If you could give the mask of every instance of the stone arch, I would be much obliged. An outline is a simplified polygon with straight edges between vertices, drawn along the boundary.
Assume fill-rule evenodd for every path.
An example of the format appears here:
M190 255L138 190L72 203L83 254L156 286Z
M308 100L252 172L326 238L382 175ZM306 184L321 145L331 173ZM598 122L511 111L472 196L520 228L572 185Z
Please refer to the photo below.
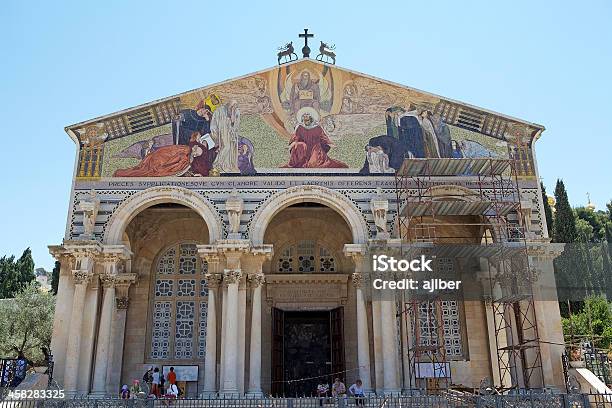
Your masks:
M480 196L476 193L470 189L462 186L450 185L440 185L438 186L433 186L427 189L424 195L432 197L432 199L438 201L447 200L474 201L478 201Z
M353 239L353 243L366 243L369 237L367 224L360 211L350 200L343 195L335 191L328 188L317 186L295 186L282 191L270 197L252 218L249 229L249 235L253 244L258 245L263 244L265 232L271 220L282 210L294 204L305 202L310 202L322 204L336 211L347 223L351 231Z
M205 199L196 193L181 187L163 186L165 187L154 187L141 191L120 204L110 218L103 240L104 244L118 244L122 243L123 233L130 222L138 213L154 205L164 203L173 203L183 205L190 208L202 217L208 229L210 243L213 243L222 238L222 222L220 216L211 204Z

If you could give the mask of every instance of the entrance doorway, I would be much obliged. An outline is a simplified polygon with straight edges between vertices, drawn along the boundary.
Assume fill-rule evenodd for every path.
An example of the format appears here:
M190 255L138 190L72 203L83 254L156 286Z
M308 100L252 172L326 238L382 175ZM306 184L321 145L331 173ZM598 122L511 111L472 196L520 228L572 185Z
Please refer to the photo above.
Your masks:
M273 308L272 343L272 395L292 397L316 395L317 384L324 383L331 385L335 376L343 378L343 374L333 375L345 371L343 328L343 307L327 311L285 311Z

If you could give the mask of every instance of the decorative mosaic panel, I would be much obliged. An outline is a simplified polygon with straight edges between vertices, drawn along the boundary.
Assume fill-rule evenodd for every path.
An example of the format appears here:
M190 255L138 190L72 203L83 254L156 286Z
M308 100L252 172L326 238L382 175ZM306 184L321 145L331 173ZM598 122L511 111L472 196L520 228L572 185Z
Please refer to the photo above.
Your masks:
M405 157L515 157L520 164L520 174L529 177L534 175L531 141L541 128L436 96L309 60L301 60L294 63L187 93L70 128L78 137L80 150L77 179L124 177L187 177L238 174L248 176L275 173L385 174L391 176Z

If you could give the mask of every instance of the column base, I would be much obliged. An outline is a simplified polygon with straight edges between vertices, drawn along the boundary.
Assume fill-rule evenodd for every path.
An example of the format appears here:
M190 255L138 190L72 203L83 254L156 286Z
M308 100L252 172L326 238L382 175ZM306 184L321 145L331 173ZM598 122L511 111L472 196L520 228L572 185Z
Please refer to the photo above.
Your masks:
M247 392L245 396L248 398L263 398L264 396L263 392L261 390L257 391L251 391L251 390Z
M383 389L382 394L382 395L389 396L397 396L401 395L401 391L398 387L397 389Z
M219 396L226 399L237 399L242 397L242 394L237 390L224 390L219 393Z

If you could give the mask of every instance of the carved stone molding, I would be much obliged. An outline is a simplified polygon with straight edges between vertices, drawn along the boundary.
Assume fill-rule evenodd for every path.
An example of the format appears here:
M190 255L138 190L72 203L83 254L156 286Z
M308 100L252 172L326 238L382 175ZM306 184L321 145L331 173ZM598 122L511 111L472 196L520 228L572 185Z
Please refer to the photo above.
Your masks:
M248 281L250 285L252 288L256 288L262 285L265 281L265 275L260 273L256 273L258 274L252 274L248 275Z
M364 279L362 274L360 273L353 273L351 276L353 286L356 288L363 288L364 283Z
M214 273L209 273L205 275L206 282L209 289L214 289L218 288L221 284L223 280L223 276L222 274Z
M90 272L86 270L73 270L73 279L75 284L82 284L87 285L92 279L94 275Z
M116 308L119 310L127 310L129 306L129 297L127 296L123 296L121 297L117 297L116 300Z
M107 288L114 287L117 281L115 275L107 274L101 274L100 277L101 282L104 288Z
M238 283L242 275L241 271L240 270L230 269L225 269L223 275L223 283L226 285Z
M243 210L243 204L244 200L238 196L238 190L233 190L230 196L226 201L225 206L228 217L229 224L229 228L228 239L240 239L241 235L239 231L240 227L240 220Z

